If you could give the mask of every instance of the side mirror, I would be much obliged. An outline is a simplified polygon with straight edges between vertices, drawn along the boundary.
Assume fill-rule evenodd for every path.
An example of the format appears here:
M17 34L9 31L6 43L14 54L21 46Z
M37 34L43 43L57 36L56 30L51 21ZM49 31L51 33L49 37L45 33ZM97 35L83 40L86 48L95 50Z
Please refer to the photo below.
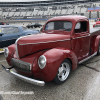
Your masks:
M4 33L0 33L0 36L4 35Z

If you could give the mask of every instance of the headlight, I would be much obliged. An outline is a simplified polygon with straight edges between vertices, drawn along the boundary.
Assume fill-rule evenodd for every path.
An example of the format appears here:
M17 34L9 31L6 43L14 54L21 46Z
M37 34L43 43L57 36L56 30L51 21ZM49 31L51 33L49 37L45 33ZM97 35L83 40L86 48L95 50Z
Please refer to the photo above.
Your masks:
M7 58L9 53L9 49L7 48L5 48L4 53L5 58Z
M39 67L42 69L46 66L46 57L43 55L39 57L38 62Z

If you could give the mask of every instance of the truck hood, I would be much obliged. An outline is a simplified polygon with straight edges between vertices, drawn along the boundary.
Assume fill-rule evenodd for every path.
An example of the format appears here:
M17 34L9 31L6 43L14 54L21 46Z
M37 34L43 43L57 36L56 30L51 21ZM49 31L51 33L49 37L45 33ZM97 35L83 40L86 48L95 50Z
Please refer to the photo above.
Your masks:
M16 47L16 49L17 57L19 58L29 54L37 52L42 50L58 47L64 47L64 48L66 47L70 49L71 48L70 43L70 35L64 34L49 34L44 33L40 34L36 34L22 37L17 39L15 43ZM66 43L68 44L65 44Z

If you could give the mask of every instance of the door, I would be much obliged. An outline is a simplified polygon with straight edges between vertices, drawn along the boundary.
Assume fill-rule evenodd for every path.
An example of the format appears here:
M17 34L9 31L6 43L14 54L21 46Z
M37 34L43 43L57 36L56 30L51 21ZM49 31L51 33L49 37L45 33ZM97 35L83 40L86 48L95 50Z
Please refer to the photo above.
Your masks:
M0 38L1 38L2 41L1 42L0 48L3 48L15 43L16 40L19 36L19 31L18 27L14 27L8 26L10 27L3 27L0 29L3 34Z
M72 45L72 49L75 53L77 55L78 61L79 61L85 58L89 55L90 47L90 38L89 27L88 29L89 25L88 21L81 21L77 22L77 23L74 30L71 43Z

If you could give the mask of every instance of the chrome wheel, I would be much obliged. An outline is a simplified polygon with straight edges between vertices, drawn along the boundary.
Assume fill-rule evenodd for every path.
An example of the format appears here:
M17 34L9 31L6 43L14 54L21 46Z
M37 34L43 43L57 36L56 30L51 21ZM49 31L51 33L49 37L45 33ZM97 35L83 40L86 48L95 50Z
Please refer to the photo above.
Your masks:
M58 79L61 81L67 80L66 79L69 75L70 71L70 67L68 63L64 62L65 63L62 63L58 70Z
M65 82L67 79L70 73L71 69L71 64L69 60L67 59L65 59L61 64L59 68L55 78L54 77L54 82L57 84L61 84Z

